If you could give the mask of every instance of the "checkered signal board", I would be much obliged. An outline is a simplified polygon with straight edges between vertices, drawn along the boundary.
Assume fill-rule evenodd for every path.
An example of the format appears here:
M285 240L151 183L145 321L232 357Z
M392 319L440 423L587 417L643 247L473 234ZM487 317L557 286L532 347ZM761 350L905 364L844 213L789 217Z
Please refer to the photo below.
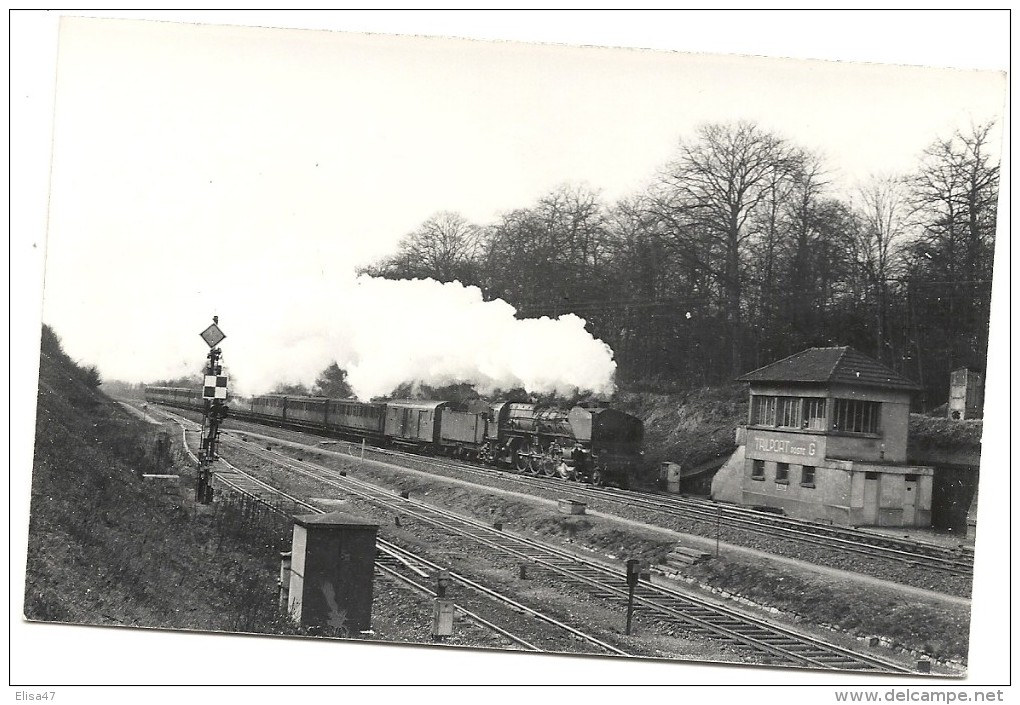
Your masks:
M203 399L227 399L227 376L223 376L207 375L204 382Z

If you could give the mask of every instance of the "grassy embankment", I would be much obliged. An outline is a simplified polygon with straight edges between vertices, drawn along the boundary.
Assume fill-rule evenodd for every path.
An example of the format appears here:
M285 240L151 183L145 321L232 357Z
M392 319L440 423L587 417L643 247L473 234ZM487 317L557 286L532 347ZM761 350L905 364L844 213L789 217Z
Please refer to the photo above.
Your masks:
M180 629L283 633L295 632L277 609L278 550L288 550L290 526L274 515L237 503L223 502L211 507L194 504L192 486L194 470L185 463L180 448L159 438L179 439L180 434L136 419L96 389L99 381L94 369L77 365L64 353L55 334L47 327L43 332L24 613L31 620ZM141 478L142 473L181 473L181 481Z

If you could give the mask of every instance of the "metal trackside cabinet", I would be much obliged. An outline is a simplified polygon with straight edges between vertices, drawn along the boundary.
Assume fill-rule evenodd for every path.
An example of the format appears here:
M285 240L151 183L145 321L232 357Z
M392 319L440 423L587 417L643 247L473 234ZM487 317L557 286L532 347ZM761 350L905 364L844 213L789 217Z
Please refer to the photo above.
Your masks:
M324 634L345 635L370 629L377 525L340 512L295 516L294 521L288 611L294 620L303 626L321 629Z

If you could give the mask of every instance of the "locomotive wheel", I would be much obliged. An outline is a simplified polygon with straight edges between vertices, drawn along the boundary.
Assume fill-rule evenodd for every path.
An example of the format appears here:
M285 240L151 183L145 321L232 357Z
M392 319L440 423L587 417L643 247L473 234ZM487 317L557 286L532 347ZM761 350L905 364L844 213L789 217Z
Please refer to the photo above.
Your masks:
M539 466L537 462L533 457L529 455L526 459L527 471L526 469L527 474L532 475L536 475L540 474L540 470Z
M519 448L514 453L514 463L518 472L523 473L530 473L531 467L530 457L524 454L528 450L525 448Z
M592 471L591 476L591 483L593 486L600 487L603 485L604 477L603 471L601 467L596 466Z
M539 461L542 474L549 477L554 477L557 473L555 464L551 458L547 456L543 456Z
M521 473L532 475L537 474L537 467L535 461L532 456L532 445L525 440L517 450L516 461L516 466Z

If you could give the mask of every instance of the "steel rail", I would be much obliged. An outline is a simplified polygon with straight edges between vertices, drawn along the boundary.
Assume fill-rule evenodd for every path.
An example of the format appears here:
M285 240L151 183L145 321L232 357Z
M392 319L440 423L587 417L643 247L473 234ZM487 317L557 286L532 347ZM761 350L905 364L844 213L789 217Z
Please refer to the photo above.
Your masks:
M817 546L828 551L845 552L965 577L973 574L973 555L946 557L933 554L950 552L937 546L914 541L909 546L924 546L921 551L889 547L898 540L844 530L787 518L764 516L746 508L728 507L712 502L712 509L696 506L707 504L689 498L649 499L636 492L615 493L575 484L571 491L587 498L619 503L633 508L655 510L678 518L712 524L722 524L738 530L769 534L787 540ZM403 459L432 469L440 467L484 477L498 476L528 485L533 484L546 489L548 477L509 472L389 449L370 447L372 453ZM346 441L336 441L341 450L346 446L346 454L357 458L363 446ZM269 436L260 436L285 443L289 441ZM303 426L301 431L292 431L300 436L303 431L312 429ZM255 432L233 431L258 437ZM844 538L837 534L851 535L855 538Z
M623 595L622 590L611 584L582 575L572 570L499 541L510 541L608 576L616 583L620 576L601 565L578 557L566 551L529 539L505 533L474 520L409 499L307 461L300 461L268 455L259 447L246 452L278 462L299 473L381 505L386 509L395 510L464 536L500 551L543 565L571 579L617 596ZM771 633L770 637L783 642L794 641L797 646L824 651L823 656L840 658L840 667L851 668L854 663L864 667L854 670L871 670L882 669L892 672L911 673L910 669L882 658L858 653L790 630L742 613L675 590L646 585L645 589L676 599L681 599L701 609L714 611L718 616L739 621L753 629ZM643 604L667 616L697 625L700 630L717 634L761 652L786 659L791 665L836 668L815 656L808 656L710 620L691 616L672 608L658 604L644 597ZM490 533L487 537L450 525L451 521L462 523L475 530ZM302 466L314 467L316 471L311 471ZM440 517L426 516L426 511Z
M828 550L848 552L946 572L955 575L967 576L973 573L973 554L947 557L952 551L935 545L914 541L907 543L888 537L877 536L849 529L841 529L785 517L772 517L753 510L686 498L648 498L637 492L611 492L580 484L573 484L570 491L585 497L620 503L631 507L661 511L678 518L713 524L720 523L743 531L764 532L784 539L818 546ZM533 484L545 489L552 479L540 475L510 472L452 461L444 458L427 457L403 451L370 447L371 452L411 461L427 467L442 467L483 477L498 476L528 485ZM358 457L361 446L347 441L336 441L337 445L347 450L344 454ZM565 481L554 480L558 486ZM722 512L724 516L717 516L716 512ZM907 547L896 548L896 544Z
M507 596L451 571L451 578L489 599L530 615L585 641L614 654L631 657L631 654L541 612L520 603ZM319 507L300 499L269 484L220 457L216 462L227 466L230 470L263 489L281 497L294 504L305 508L312 513L325 513ZM409 557L438 571L441 567L425 558L383 539L377 539L377 551L419 572L410 565ZM460 605L454 604L455 609L471 620L532 651L541 652L546 651ZM217 472L216 479L233 490L250 498L271 510L286 515L282 509L250 489L244 487L224 473ZM383 564L377 564L380 569L423 592L436 596L433 591ZM278 459L266 456L270 460Z
M487 596L491 599L500 601L517 610L528 614L615 654L623 656L632 656L632 654L615 647L552 617L521 603L509 598L494 590L453 571L448 571L451 578ZM416 558L436 570L440 570L442 566L420 557ZM407 550L385 541L391 550L397 553L405 552Z
M544 653L543 649L508 631L460 605L454 604L455 609L468 618L530 651ZM436 597L437 593L425 585L420 583L409 577L401 574L395 569L382 563L377 562L376 567L415 590L428 596Z

